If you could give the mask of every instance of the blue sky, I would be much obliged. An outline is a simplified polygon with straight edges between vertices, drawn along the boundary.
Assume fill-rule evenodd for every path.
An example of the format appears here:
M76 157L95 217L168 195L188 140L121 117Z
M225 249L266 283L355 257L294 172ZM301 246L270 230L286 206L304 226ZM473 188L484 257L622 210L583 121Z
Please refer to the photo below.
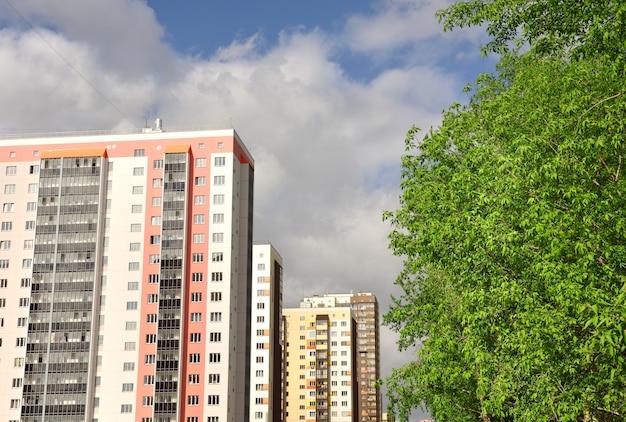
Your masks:
M443 33L433 14L449 0L320 0L316 2L280 1L275 2L186 0L64 0L63 7L49 0L0 0L0 79L4 82L0 99L0 131L27 132L138 128L160 116L166 130L188 125L233 125L255 158L254 240L272 242L284 258L284 303L295 307L304 295L366 291L377 294L383 314L390 304L390 294L399 294L393 284L402 262L387 250L389 225L381 220L383 211L398 208L400 166L406 132L413 124L426 130L439 124L442 110L454 102L468 100L460 89L480 72L493 69L493 59L482 60L478 45L485 36L479 28ZM396 335L385 328L381 331L384 345L383 376L414 357L415 350L392 353Z

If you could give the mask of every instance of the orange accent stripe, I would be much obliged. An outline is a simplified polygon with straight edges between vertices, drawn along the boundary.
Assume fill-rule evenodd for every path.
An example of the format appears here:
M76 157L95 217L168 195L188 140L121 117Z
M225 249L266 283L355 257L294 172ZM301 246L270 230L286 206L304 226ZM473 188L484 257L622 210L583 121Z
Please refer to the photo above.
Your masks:
M188 144L185 144L181 145L167 145L164 152L167 153L188 153L190 150L191 146Z
M41 158L66 158L85 157L89 157L98 156L102 157L106 156L106 149L98 148L92 148L90 149L83 149L61 150L57 150L43 151L41 154Z

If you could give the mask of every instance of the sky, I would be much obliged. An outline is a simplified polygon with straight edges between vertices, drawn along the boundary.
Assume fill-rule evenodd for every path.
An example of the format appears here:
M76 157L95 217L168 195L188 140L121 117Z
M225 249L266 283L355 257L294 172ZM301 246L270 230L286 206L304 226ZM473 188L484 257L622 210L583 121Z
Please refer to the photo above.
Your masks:
M190 0L64 0L63 6L48 0L0 0L0 133L14 133L139 128L161 117L164 129L200 125L233 126L255 158L254 241L271 241L284 259L284 306L295 307L303 296L364 291L376 294L383 315L391 303L390 296L402 293L393 285L403 262L388 250L389 223L382 220L382 212L399 208L401 160L406 132L414 125L426 130L439 124L443 110L455 102L468 101L461 89L481 72L493 71L494 61L482 58L479 48L485 37L480 29L444 31L433 14L450 0L319 0L315 2L276 0L271 2ZM415 357L415 350L396 352L396 334L382 327L382 376ZM415 421L423 415L415 411Z

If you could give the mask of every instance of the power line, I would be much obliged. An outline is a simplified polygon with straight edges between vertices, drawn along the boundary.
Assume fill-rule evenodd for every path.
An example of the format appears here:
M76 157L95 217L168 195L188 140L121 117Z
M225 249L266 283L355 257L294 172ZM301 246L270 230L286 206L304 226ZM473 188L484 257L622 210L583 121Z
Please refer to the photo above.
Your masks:
M120 115L134 126L136 127L136 124L114 103L101 91L68 60L64 57L62 53L55 48L43 35L40 31L25 18L13 5L9 0L3 0L13 11L19 17L45 42L47 46L59 56L74 73L75 73L104 100L117 111Z

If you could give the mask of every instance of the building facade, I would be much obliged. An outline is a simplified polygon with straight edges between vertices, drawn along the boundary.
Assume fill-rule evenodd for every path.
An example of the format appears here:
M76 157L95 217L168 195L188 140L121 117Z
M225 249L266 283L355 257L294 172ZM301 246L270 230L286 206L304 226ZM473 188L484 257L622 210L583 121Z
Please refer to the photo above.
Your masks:
M252 334L250 364L250 421L281 421L281 395L282 331L282 258L270 243L254 244L252 264L253 275L252 279L251 330Z
M378 303L375 294L364 292L355 294L325 294L321 296L315 296L304 298L301 303L301 307L321 308L330 307L348 307L352 309L356 324L356 350L357 356L356 367L358 386L358 417L354 420L365 421L382 421L382 397L378 381L381 377L380 370L380 336Z
M283 417L285 421L347 422L354 421L357 414L357 391L355 333L356 327L351 308L345 307L327 308L296 308L283 310L284 337L283 372Z
M248 417L252 255L253 159L233 129L165 133L159 128L139 134L24 138L0 142L0 202L3 207L0 217L0 392L0 419L10 421L86 421L199 422L246 421Z

